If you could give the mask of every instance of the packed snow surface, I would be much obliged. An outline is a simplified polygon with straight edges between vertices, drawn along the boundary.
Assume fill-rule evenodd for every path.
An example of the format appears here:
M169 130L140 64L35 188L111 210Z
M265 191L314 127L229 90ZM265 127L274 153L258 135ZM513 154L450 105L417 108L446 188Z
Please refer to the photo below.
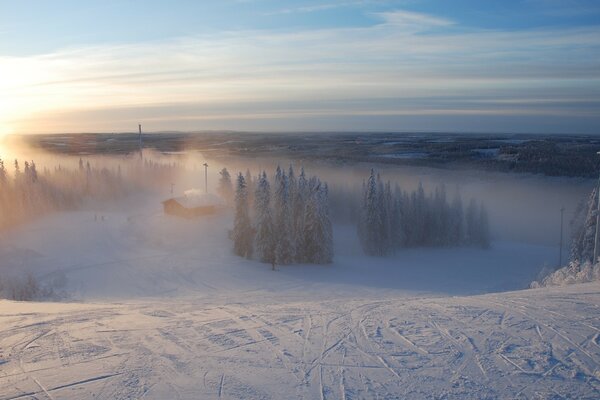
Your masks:
M0 302L0 399L43 398L68 399L165 398L313 399L390 398L414 399L433 398L478 399L487 398L561 398L598 399L600 394L600 284L595 283L468 297L422 298L383 297L320 301L287 301L284 295L241 294L237 296L217 296L209 300L127 302L123 304L52 304Z
M388 258L364 257L353 227L336 226L334 264L281 266L275 273L267 265L233 256L227 233L231 217L222 214L192 221L161 215L159 200L154 206L131 213L118 210L56 214L14 230L0 240L0 266L4 272L27 269L43 283L62 282L71 302L49 303L0 302L0 399L115 399L218 398L241 399L484 398L600 398L600 282L499 293L528 287L545 262L555 258L555 249L522 243L494 242L491 249L408 249Z

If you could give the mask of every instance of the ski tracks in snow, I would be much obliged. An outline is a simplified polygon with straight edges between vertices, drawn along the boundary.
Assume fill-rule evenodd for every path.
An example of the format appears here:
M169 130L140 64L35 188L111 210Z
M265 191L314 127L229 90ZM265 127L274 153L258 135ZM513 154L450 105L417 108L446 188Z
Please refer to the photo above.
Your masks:
M243 301L217 304L176 301L149 303L140 302L69 309L52 313L25 313L32 304L0 302L0 399L46 398L50 399L175 398L235 398L252 399L285 398L359 399L366 398L566 398L595 399L600 397L600 286L596 285L579 294L576 289L541 290L468 297L454 297L423 299L385 298L379 301L354 299L342 300L266 303Z

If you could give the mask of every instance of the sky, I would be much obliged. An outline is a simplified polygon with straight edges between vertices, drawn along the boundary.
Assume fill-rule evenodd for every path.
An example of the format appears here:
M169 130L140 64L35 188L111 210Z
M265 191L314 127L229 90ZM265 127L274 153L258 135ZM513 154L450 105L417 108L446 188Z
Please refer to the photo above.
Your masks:
M0 0L0 135L12 133L111 132L135 131L140 122L146 131L244 130L251 131L414 131L562 133L600 134L600 3L596 0L364 0L286 1L252 0L190 1Z

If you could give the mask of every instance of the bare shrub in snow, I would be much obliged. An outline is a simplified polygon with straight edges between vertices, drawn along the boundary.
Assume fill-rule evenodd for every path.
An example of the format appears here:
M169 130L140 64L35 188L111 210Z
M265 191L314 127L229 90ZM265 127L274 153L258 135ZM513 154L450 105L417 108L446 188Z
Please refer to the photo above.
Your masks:
M19 301L31 301L58 300L66 298L66 276L61 272L57 273L44 284L41 284L37 278L32 274L27 272L19 275L13 275L3 276L0 280L0 298Z

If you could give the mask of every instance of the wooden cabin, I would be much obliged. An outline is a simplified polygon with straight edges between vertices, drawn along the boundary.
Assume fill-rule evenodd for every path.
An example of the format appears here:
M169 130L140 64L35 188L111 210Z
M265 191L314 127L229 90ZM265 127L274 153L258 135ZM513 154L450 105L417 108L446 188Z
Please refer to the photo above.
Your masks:
M208 194L199 195L195 194L191 195L186 194L186 195L180 197L168 199L162 202L164 211L165 214L177 216L189 219L204 216L216 214L223 206L222 200L216 196Z

